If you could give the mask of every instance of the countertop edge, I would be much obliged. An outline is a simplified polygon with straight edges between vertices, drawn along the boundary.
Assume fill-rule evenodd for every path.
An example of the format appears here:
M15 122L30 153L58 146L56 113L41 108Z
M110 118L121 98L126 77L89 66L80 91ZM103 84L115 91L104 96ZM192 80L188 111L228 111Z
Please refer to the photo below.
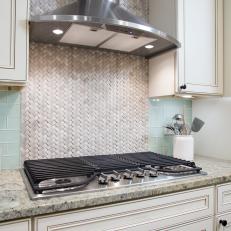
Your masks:
M121 203L126 201L135 200L164 195L186 190L190 190L199 188L212 186L226 183L231 182L231 175L214 177L210 176L201 177L197 179L194 178L191 182L185 181L170 182L159 185L154 185L146 187L145 188L140 186L128 189L130 191L125 193L118 190L111 190L111 194L107 195L99 194L94 197L90 198L82 199L76 198L72 196L62 197L62 202L58 203L50 204L45 204L51 199L45 200L40 200L35 202L31 201L31 207L19 209L15 209L13 208L9 210L0 212L0 222L31 217L36 216L50 214L54 213L67 212L73 210L77 210L116 203Z

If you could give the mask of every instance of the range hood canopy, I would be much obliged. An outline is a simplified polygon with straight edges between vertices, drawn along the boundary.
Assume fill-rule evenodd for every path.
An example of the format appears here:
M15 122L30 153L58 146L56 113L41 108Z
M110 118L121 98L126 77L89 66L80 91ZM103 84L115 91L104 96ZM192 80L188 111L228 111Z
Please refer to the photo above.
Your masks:
M158 30L153 27L140 18L132 14L119 5L119 0L78 0L73 3L43 15L31 16L30 23L30 40L36 42L65 44L110 50L122 52L149 58L164 52L181 47L180 43L175 39L165 33Z

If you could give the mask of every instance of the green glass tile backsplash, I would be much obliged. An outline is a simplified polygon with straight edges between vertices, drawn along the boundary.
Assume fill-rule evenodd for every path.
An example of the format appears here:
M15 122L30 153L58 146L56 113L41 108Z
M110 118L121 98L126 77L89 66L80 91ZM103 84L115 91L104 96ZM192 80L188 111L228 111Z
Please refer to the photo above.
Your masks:
M186 123L191 124L192 118L192 101L190 100L174 98L163 98L159 99L150 99L149 102L149 150L163 154L172 155L172 136L164 136L164 130L163 126L172 122L172 117L176 114L181 113L179 114L184 114Z
M9 169L17 169L20 165L20 91L0 91L0 170Z
M0 91L0 170L9 169L15 169L20 167L20 91ZM172 155L172 136L165 136L163 126L172 121L172 117L177 113L185 114L186 123L191 123L192 119L192 101L188 100L172 98L165 98L161 99L149 99L149 150L163 154Z

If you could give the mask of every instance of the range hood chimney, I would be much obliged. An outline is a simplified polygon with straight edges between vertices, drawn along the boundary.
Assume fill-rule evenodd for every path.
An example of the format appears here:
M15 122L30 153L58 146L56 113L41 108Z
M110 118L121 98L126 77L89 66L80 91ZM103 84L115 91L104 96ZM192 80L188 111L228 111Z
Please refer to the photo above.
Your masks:
M121 0L109 0L109 1L118 5L119 5L120 1Z
M119 5L119 0L77 0L76 2L45 14L36 16L31 16L30 23L30 40L37 42L50 43L88 47L110 50L132 54L149 58L170 50L175 49L180 47L180 43L175 39L165 33L158 30L153 27L140 18L132 14Z

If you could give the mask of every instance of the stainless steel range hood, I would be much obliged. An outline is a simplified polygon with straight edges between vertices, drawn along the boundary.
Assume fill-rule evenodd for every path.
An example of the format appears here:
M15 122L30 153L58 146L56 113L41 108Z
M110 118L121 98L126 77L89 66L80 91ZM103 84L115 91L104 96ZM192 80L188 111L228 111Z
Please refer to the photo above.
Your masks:
M164 52L180 47L180 43L175 39L166 34L156 29L138 17L133 15L120 6L118 0L77 0L76 2L48 13L41 15L31 17L30 22L30 40L37 42L61 44L65 45L65 44L110 50L132 54L149 58Z

